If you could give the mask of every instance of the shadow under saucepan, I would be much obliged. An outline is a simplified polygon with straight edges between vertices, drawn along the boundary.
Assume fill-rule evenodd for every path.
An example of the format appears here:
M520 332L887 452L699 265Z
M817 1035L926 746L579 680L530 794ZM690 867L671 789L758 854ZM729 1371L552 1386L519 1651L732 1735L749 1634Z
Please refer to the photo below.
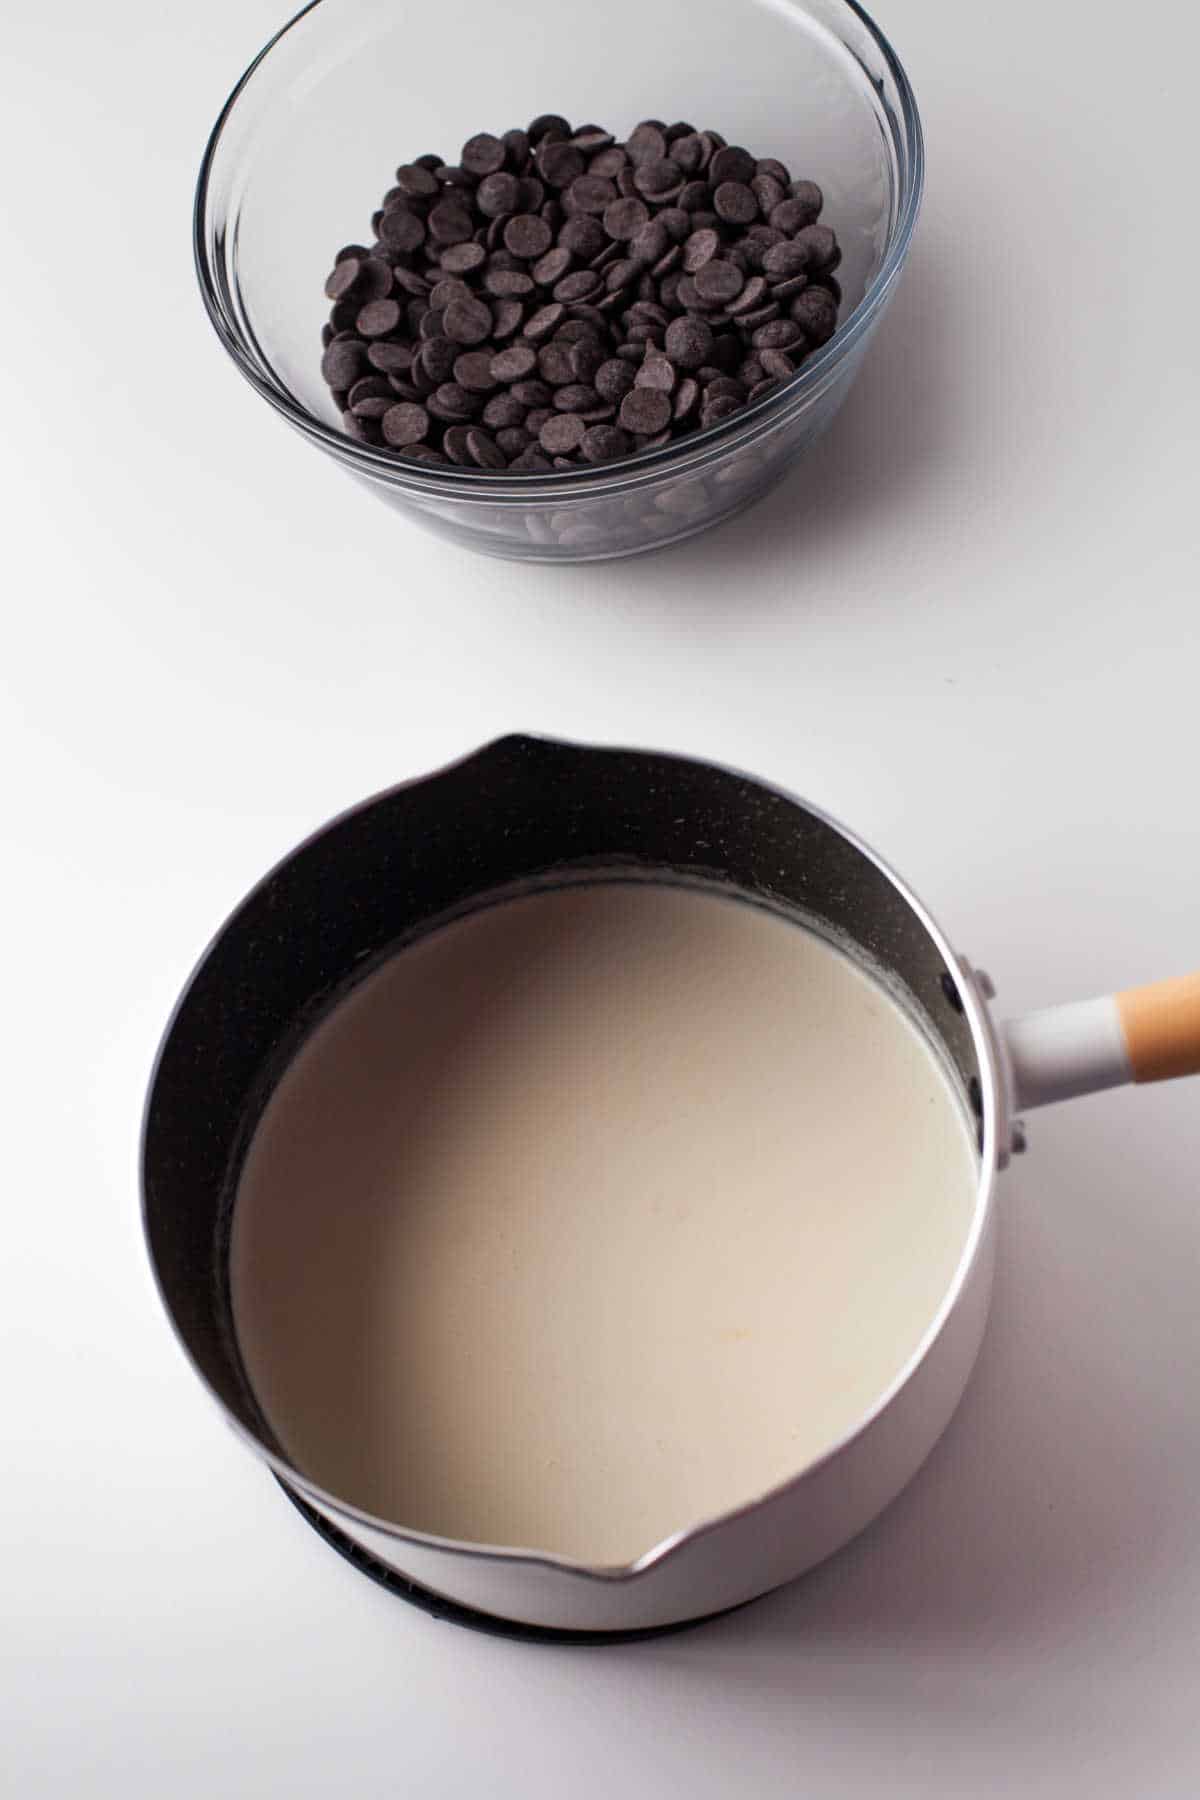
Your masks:
M694 1633L642 1648L640 1654L675 1668L720 1669L732 1679L791 1690L812 1657L897 1652L936 1664L967 1654L984 1670L1038 1644L1064 1645L1120 1633L1146 1605L1165 1606L1177 1571L1192 1561L1200 1523L1200 1497L1180 1472L1200 1459L1200 1420L1188 1395L1200 1345L1194 1302L1195 1233L1187 1193L1195 1185L1167 1144L1151 1168L1123 1147L1120 1110L1105 1099L1071 1108L1070 1131L1060 1127L1029 1164L1004 1176L995 1302L979 1363L951 1428L909 1487L868 1531L833 1559L784 1589Z

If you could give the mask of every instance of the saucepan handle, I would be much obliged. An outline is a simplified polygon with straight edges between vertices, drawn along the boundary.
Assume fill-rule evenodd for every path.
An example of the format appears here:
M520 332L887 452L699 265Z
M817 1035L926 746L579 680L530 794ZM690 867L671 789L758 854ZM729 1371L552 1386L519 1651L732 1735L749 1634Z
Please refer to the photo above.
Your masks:
M1023 1110L1132 1082L1143 1083L1200 1073L1200 976L1199 972L1091 1000L1049 1008L1006 1023L1003 1028L1011 1070L1016 1110Z

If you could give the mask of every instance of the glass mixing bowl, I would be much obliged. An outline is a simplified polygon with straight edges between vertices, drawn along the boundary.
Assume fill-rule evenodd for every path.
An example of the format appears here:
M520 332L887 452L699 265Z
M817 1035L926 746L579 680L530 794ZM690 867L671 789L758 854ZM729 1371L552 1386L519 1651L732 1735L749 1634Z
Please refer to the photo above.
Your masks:
M515 0L502 7L457 0L417 7L394 0L314 0L258 55L221 112L205 154L196 200L195 247L202 293L216 331L247 380L309 441L403 512L453 540L504 557L568 562L628 554L694 534L753 502L775 484L827 426L844 399L907 256L923 187L920 121L907 77L883 35L853 0L749 0L702 8L690 0L611 0L587 9L553 0ZM405 461L347 436L320 371L325 279L339 246L370 236L369 219L399 163L433 151L455 162L464 139L481 130L501 132L546 111L602 124L622 137L643 117L689 120L819 183L842 250L840 328L786 382L741 411L672 445L592 469L513 474Z

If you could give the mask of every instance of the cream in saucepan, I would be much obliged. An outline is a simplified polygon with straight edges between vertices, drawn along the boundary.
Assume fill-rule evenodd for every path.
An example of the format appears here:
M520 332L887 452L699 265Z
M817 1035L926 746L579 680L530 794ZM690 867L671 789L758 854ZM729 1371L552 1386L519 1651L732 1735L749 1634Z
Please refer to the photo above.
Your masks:
M796 1473L845 1435L893 1382L935 1317L966 1244L979 1172L970 1125L937 1055L886 989L822 937L767 910L702 890L639 882L603 882L510 899L440 928L375 970L316 1027L284 1074L255 1131L237 1189L231 1244L232 1307L244 1365L266 1417L296 1466L331 1493L402 1526L466 1541L527 1547L603 1565L629 1562L671 1533L746 1502Z

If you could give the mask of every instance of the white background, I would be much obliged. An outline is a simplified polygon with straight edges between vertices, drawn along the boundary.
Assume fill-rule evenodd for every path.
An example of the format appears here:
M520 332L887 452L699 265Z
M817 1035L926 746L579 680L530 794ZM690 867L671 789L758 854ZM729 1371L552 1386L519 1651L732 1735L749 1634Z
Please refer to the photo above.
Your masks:
M1180 971L1200 960L1197 765L1197 214L1193 120L1200 31L1183 0L1109 24L1086 0L886 0L881 19L909 66L929 129L929 194L911 267L842 419L791 485L718 534L640 561L562 572L490 563L420 535L285 430L227 364L202 316L189 263L190 192L204 135L232 79L279 21L279 0L78 2L6 15L0 136L5 174L2 713L5 1165L0 1334L5 1466L0 1488L0 1784L19 1797L317 1795L656 1796L1193 1796L1200 1787L1200 1087L1120 1093L1035 1117L1030 1156L1007 1177L996 1311L976 1377L949 1435L911 1489L859 1543L805 1581L701 1632L629 1648L549 1651L435 1625L358 1577L309 1533L222 1424L169 1337L139 1245L134 1154L142 1091L163 1019L209 932L268 864L335 809L511 727L707 753L804 792L858 828L902 869L1015 1010Z

